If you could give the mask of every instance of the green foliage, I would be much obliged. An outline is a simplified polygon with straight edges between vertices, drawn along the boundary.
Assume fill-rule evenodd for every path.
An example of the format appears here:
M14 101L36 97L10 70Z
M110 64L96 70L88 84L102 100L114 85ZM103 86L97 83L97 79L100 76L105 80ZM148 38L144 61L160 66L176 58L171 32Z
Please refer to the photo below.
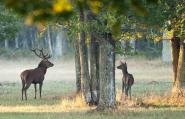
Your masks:
M175 36L177 36L181 39L184 39L185 37L185 21L184 23L185 19L185 1L183 0L177 0L179 1L175 0L170 0L165 1L162 1L161 4L163 5L162 10L163 15L164 13L163 17L164 16L166 20L165 30L166 29L170 31L171 30L173 31Z
M128 56L135 55L135 52L133 52L133 48L130 44L128 45L123 46L121 42L119 41L116 42L115 53L121 55L121 56L125 55L123 56Z
M0 15L0 40L5 40L5 39L7 40L14 39L16 34L21 27L21 22L22 22L20 18L18 18L18 17L14 12L13 14L12 10L8 10L2 5L0 5L0 12L1 10Z
M36 0L18 1L20 0L2 0L2 1L7 7L11 8L22 15L27 16L26 20L28 24L32 24L32 23L37 21L42 22L48 20L55 20L57 21L62 18L63 19L70 18L67 16L71 16L73 12L74 13L75 13L79 10L90 10L95 14L100 14L102 15L100 19L98 20L103 21L103 23L96 25L101 27L103 25L103 30L104 28L105 32L110 31L115 35L113 36L117 36L121 33L119 29L122 23L121 21L123 17L119 15L128 14L129 11L135 12L141 15L146 15L147 13L146 9L144 5L147 4L155 3L158 1L156 0L129 0L131 1L125 0L110 0L112 1L106 0L82 0L84 1L78 0L71 0L73 1L65 0L56 0L52 1ZM83 28L86 25L82 25L81 28L84 29L87 27ZM104 22L108 22L105 25ZM104 13L106 14L101 14Z

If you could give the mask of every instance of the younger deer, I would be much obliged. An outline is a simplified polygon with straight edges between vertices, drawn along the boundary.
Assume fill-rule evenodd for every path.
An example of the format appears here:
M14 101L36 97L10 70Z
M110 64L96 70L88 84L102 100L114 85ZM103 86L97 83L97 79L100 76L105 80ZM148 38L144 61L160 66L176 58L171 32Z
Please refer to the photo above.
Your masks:
M128 92L130 96L130 100L131 98L131 87L134 83L134 79L133 75L128 73L127 69L127 65L126 62L121 62L121 65L117 66L117 70L118 69L122 70L123 75L122 82L122 94L125 93L128 98Z
M40 96L41 99L42 86L45 74L47 70L47 68L54 66L54 64L47 60L52 57L48 54L44 54L43 51L43 49L39 50L41 49L33 49L32 51L34 52L36 56L40 57L42 60L39 64L37 68L33 69L26 70L22 72L20 76L21 76L22 84L22 101L23 99L23 93L25 93L25 98L27 101L27 94L26 92L28 88L29 88L31 84L34 84L35 92L35 98L36 100L36 95L37 89L36 84L39 84Z

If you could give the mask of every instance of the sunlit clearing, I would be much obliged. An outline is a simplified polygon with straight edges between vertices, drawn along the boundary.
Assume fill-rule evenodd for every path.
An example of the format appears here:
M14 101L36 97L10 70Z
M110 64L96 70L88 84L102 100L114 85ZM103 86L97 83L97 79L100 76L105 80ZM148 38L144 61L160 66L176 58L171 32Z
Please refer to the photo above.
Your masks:
M89 109L89 107L84 101L81 96L75 96L75 98L71 99L66 98L62 99L61 98L61 103L60 104L62 108L68 110L68 109L77 110L75 109L79 110L78 109L84 110Z
M61 101L57 104L53 105L39 105L37 106L33 105L29 105L29 103L28 101L28 105L21 105L11 106L1 105L0 108L0 112L68 112L73 111L78 112L83 111L87 111L92 109L96 107L90 107L86 104L85 103L80 96L76 96L72 98L67 96L64 98L60 98Z
M181 106L185 106L185 98L184 96L174 97L173 97L169 94L164 94L163 96L159 96L155 95L148 97L144 97L143 100L144 104L148 105L149 106L159 106L157 107L163 106L167 107L168 106L177 106L177 107Z
M127 98L125 94L122 94L122 90L118 90L117 88L116 100L118 104L118 106L125 107L126 106L127 108L127 106L131 107L135 107L137 105L135 100L133 96L131 100L128 96Z

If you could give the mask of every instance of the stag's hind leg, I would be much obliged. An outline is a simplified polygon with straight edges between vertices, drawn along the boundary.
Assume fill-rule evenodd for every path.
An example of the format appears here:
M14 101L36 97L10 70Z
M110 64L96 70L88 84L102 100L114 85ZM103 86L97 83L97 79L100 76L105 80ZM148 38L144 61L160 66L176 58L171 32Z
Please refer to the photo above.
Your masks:
M23 101L23 96L25 85L25 83L22 79L22 99Z
M40 97L41 99L42 95L42 83L39 84Z
M25 94L25 98L27 101L27 89L30 87L31 83L27 83L24 89Z

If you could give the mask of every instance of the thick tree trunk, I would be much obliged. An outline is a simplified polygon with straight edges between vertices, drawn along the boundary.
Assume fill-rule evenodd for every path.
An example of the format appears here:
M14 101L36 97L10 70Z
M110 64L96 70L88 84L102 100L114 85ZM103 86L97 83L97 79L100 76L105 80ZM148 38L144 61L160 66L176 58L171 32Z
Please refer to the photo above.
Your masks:
M96 34L92 33L91 34L90 50L90 69L91 85L92 101L94 104L98 104L99 98L99 45L94 36Z
M97 109L101 109L100 110L108 108L114 108L116 105L116 101L115 84L115 50L115 45L112 39L111 35L107 35L107 33L104 41L103 39L100 44L100 94L99 103Z
M172 40L172 48L173 64L174 80L172 92L173 94L173 96L181 96L183 95L183 91L181 91L185 89L185 45L184 41L181 41L177 38L175 36Z
M75 39L73 43L75 52L75 63L76 77L76 93L77 95L82 93L81 84L81 71L80 60L79 47L79 43L77 39Z
M177 75L178 61L179 57L180 45L180 39L179 39L175 37L174 38L173 37L171 41L172 47L172 55L173 63L172 61L173 66L174 78L173 78L175 83Z
M86 36L85 31L81 31L79 35L80 44L79 47L80 57L81 73L81 81L82 85L81 83L84 98L85 98L86 103L89 103L87 104L91 103L92 99L91 98L90 81L89 70L88 64L88 60L87 47L85 42ZM80 21L82 24L85 20L84 13L81 9L80 14Z

